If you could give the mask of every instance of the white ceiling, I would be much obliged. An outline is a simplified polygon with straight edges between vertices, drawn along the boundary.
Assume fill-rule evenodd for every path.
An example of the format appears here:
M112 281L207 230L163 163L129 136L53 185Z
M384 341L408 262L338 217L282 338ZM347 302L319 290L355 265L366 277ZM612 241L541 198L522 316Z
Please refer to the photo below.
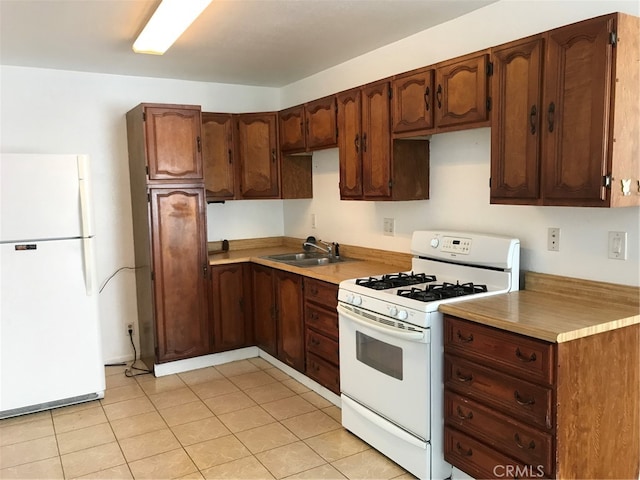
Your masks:
M163 56L134 54L131 47L136 37L157 6L160 0L0 0L0 64L9 65L238 84L281 87L390 43L490 4L497 0L215 0Z

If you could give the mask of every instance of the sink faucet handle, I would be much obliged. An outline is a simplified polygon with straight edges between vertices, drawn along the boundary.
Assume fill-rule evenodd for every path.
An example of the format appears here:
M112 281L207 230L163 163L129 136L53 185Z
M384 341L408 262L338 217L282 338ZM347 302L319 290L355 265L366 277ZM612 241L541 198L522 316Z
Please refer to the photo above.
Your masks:
M335 257L339 257L340 256L339 245L337 242L333 242L334 250L334 255Z

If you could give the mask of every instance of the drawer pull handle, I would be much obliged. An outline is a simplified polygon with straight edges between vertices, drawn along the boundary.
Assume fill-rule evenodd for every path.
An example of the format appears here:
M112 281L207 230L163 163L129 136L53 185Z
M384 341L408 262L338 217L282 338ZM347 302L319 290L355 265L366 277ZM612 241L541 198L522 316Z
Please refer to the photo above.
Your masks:
M515 353L516 357L521 361L527 363L535 361L537 358L535 352L528 356L522 354L519 348L520 347L517 347Z
M470 382L473 380L473 376L474 375L470 374L466 376L461 373L460 370L456 370L456 376L459 381L464 382Z
M526 446L522 443L518 433L515 433L514 438L516 444L519 448L524 449L526 448L531 450L535 449L535 443L532 439L529 444L529 445L525 447Z
M313 320L318 320L318 314L316 312L312 312L310 315L310 318Z
M456 443L456 448L461 455L468 456L472 456L472 449L470 448L466 450L463 448L459 442Z
M473 412L471 412L471 411L467 414L464 413L460 406L457 406L457 414L458 418L465 420L469 420L473 419Z
M532 405L535 404L535 398L531 397L530 399L526 400L522 398L517 390L514 393L514 397L516 401L519 405L526 406Z
M468 334L470 335L466 337L462 335L462 334L459 329L457 332L457 336L458 340L464 343L469 343L473 341L474 339L473 334Z
M315 346L321 345L320 344L320 343L318 339L314 338L311 339L311 344Z

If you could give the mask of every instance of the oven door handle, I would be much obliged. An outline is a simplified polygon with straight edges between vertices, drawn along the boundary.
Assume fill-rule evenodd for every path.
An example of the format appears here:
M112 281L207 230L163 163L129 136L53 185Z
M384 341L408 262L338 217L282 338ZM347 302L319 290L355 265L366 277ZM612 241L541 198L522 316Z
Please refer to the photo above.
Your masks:
M338 304L337 310L339 314L358 324L400 339L414 341L424 341L425 337L425 332L407 331L391 327L388 327L366 319L362 317L355 315L347 309Z

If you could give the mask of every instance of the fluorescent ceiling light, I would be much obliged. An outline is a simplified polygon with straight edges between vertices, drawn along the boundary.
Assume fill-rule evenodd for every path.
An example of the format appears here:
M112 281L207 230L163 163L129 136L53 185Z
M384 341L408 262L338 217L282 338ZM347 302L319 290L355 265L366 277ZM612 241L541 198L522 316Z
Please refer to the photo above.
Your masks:
M147 24L133 45L133 50L137 53L141 53L161 55L165 52L202 12L213 0L162 0L160 4Z

